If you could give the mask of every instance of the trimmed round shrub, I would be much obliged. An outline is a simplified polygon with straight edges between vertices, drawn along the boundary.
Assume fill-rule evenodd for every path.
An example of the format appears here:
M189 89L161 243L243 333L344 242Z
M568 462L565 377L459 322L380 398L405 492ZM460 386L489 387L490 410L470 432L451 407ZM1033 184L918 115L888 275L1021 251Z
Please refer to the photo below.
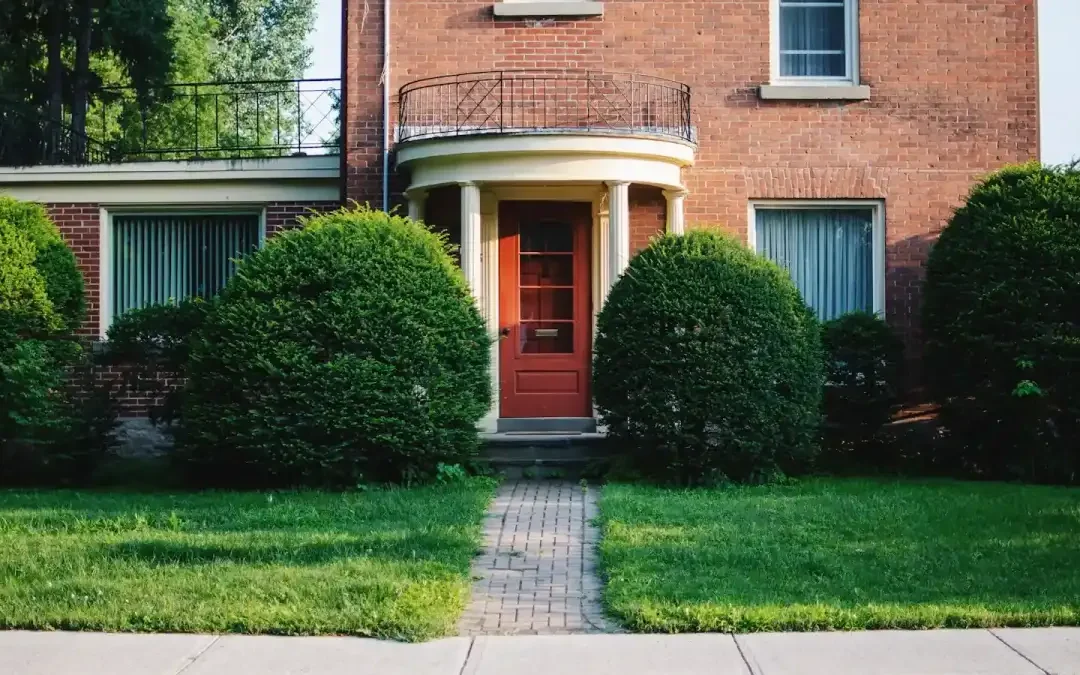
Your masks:
M863 443L873 438L889 419L899 395L903 360L903 343L891 328L877 315L865 312L853 312L824 323L822 329L822 341L825 354L826 385L824 391L826 434L832 444L846 445Z
M595 348L594 393L599 412L618 453L630 453L641 471L656 479L682 484L763 480L804 466L814 457L820 421L822 366L819 325L786 272L732 239L714 232L695 231L683 236L664 235L636 256L614 286L599 317Z
M58 322L52 305L47 294L45 280L34 265L37 252L31 240L25 236L16 225L0 216L0 341L10 342L21 336L36 335L55 329Z
M36 266L38 251L22 226L0 216L0 482L9 484L31 482L59 477L56 468L63 466L67 455L64 443L76 417L66 386L68 367L76 363L81 353L79 346L61 333L62 322L48 296L46 280Z
M37 252L32 243L14 224L0 217L0 455L7 455L6 447L13 442L28 442L38 437L58 420L55 391L62 382L63 371L44 342L34 339L55 326L55 316L47 296L44 280L33 264Z
M1043 481L1076 481L1080 467L1080 204L1080 172L1074 167L1045 168L1031 163L995 173L974 187L965 205L958 209L931 252L928 264L923 323L926 340L926 367L928 384L943 407L942 420L949 432L950 450L940 460L956 468L993 478L1020 478Z
M352 486L361 481L409 481L433 478L440 463L459 464L474 456L478 448L477 424L490 404L489 336L462 274L452 260L447 240L407 219L359 207L307 219L303 228L280 235L242 262L193 340L178 437L180 457L190 462L196 479L232 485L291 485Z
M72 332L80 326L85 316L84 282L73 253L63 240L57 228L48 217L43 207L38 204L0 197L0 220L6 220L27 238L36 249L34 265L43 278L47 295L59 320L58 330Z

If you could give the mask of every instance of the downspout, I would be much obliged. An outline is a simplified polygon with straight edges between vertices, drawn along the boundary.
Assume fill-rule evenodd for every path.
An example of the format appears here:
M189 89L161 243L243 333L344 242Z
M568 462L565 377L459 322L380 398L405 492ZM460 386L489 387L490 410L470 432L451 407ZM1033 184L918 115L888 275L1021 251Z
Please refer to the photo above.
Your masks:
M391 0L384 0L383 17L383 72L382 76L383 82L383 112L384 130L382 168L382 207L384 211L389 211L389 172L390 138L390 38Z

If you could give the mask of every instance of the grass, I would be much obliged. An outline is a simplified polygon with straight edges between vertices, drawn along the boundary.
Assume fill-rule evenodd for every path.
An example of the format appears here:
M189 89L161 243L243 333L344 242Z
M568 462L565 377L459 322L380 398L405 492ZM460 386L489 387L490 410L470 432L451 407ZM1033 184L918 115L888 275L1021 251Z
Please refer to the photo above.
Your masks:
M1080 489L941 481L904 482L822 479L793 485L709 490L675 490L629 485L608 485L602 494L603 539L600 556L608 582L604 598L609 611L633 630L651 632L805 630L1080 625Z
M453 486L346 493L199 493L168 495L50 491L0 493L0 628L131 631L222 632L290 634L351 634L407 640L427 639L452 633L469 594L469 564L480 543L480 521L493 492L491 481L477 479Z

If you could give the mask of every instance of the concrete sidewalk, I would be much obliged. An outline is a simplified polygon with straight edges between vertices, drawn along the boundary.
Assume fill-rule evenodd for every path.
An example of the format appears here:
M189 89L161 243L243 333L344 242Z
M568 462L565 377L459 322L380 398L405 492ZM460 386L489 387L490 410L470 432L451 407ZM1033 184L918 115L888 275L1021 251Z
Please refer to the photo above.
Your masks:
M0 675L475 675L793 675L1080 675L1080 628L1043 629L948 630L915 632L893 631L838 633L643 635L486 636L454 638L414 645L353 638L293 638L289 637L0 632Z

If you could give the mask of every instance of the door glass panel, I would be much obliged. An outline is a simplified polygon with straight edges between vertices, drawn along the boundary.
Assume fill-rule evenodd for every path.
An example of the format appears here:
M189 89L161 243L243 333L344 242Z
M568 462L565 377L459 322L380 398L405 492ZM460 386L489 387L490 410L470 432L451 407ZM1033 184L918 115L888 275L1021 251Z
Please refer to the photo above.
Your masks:
M521 293L520 318L524 321L539 320L573 320L574 316L573 309L573 289L535 288L522 288Z
M570 322L524 322L520 325L521 349L522 354L566 354L573 353L574 324Z
M521 287L546 286L563 286L572 287L574 283L573 272L573 254L528 255L524 253L521 257L520 270L520 283Z
M549 221L521 224L519 232L519 267L520 319L519 330L521 354L573 354L575 293L574 284L574 246L573 225Z
M548 222L540 222L524 223L520 225L520 253L549 253L554 252L573 253L573 228L570 224L546 221Z

